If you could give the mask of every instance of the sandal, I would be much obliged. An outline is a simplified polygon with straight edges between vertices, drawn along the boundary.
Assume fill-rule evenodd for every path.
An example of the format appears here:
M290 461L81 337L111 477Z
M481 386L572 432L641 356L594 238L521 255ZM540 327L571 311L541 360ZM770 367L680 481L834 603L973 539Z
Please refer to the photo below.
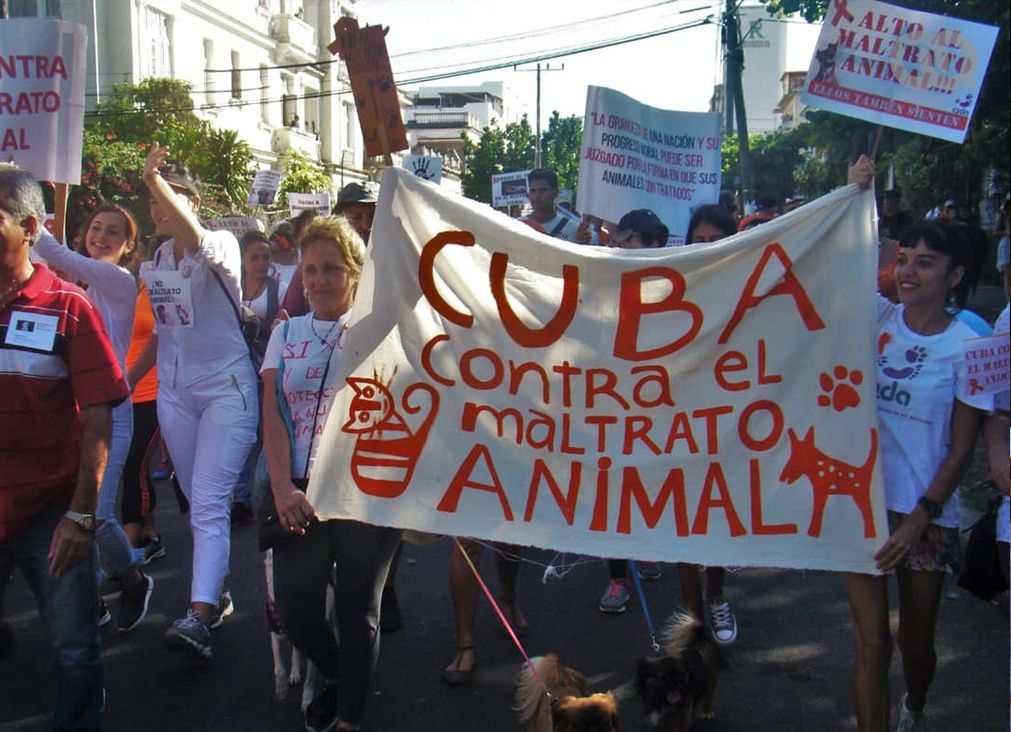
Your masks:
M472 680L474 668L477 666L476 645L458 646L456 650L456 655L450 665L455 661L458 664L456 669L444 668L441 674L441 678L444 683L450 686L461 686L467 684ZM469 669L460 669L459 666L462 661L463 654L470 652L473 659Z

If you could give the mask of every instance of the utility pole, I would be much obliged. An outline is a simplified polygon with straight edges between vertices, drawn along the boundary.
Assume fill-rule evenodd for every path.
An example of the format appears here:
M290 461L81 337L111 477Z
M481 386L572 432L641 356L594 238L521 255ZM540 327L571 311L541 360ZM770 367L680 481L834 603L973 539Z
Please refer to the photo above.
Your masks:
M725 96L727 100L728 117L732 110L736 113L737 130L739 141L739 160L743 203L750 199L754 194L751 162L742 77L744 62L738 7L734 0L726 0L726 11L724 17L723 36L726 60ZM731 122L728 118L727 129L731 129Z
M536 72L536 101L535 142L535 157L534 168L541 168L541 74L542 70L547 72L554 71L564 71L565 68L564 63L559 67L552 68L549 64L542 68L541 63L537 63L535 69L529 69L519 70L514 65L514 71L532 71Z

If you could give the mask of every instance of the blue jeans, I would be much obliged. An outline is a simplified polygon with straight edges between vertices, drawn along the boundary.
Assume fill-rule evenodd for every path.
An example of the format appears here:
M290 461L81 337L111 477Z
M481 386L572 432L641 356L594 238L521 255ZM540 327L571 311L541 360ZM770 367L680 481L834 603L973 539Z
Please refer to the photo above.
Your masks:
M99 494L95 513L98 524L95 540L99 548L99 565L102 574L109 576L120 576L141 565L144 558L144 550L133 548L116 516L116 508L124 466L131 445L133 429L133 406L128 398L112 410L113 426L108 459Z
M39 610L57 664L57 681L54 728L58 730L97 729L101 727L104 702L104 683L98 620L98 596L95 580L96 557L94 546L89 557L58 579L48 572L49 561L47 557L53 533L65 510L65 506L52 504L33 519L23 532L0 546L0 577L6 577L14 565L19 567L37 599Z

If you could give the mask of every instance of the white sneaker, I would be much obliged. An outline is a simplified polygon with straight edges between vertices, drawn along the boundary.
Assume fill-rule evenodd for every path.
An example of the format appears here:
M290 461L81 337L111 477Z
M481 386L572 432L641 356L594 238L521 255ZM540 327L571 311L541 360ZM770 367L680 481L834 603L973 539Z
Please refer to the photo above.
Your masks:
M736 618L727 600L715 601L709 601L710 619L710 629L714 639L718 644L725 645L732 644L737 639L738 630Z
M922 709L918 712L907 709L906 704L907 694L904 694L900 704L900 716L897 728L897 732L921 732L926 729L924 721L924 713Z

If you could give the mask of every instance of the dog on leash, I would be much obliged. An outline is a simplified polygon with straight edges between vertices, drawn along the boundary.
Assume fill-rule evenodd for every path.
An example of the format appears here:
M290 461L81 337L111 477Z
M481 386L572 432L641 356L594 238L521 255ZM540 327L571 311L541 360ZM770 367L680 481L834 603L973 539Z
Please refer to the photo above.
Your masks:
M525 732L611 732L617 730L617 700L611 692L590 694L591 681L579 672L564 666L556 654L549 654L543 657L534 657L530 662L536 670L536 675L528 664L523 667L517 679L516 708Z
M266 611L271 640L275 697L279 700L286 700L289 688L303 684L301 704L301 708L304 712L322 686L320 676L314 664L306 658L304 684L302 674L303 654L290 643L280 621L275 604L273 556L272 548L264 551L264 567L267 592ZM332 627L336 625L334 589L336 578L332 571L327 590L325 610L326 616Z
M638 661L637 668L636 688L644 706L646 723L649 729L671 732L687 732L696 718L713 718L712 703L716 688L718 672L727 665L716 644L710 637L702 621L689 612L678 612L670 618L661 635L664 655L654 658L643 658Z

